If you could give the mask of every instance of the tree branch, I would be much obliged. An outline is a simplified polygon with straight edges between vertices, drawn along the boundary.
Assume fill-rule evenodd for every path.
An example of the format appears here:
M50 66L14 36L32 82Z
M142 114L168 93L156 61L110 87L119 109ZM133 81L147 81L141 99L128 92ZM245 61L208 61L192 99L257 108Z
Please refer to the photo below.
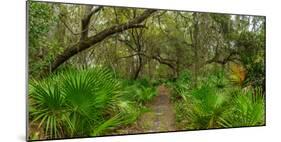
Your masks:
M51 65L51 71L53 72L55 70L62 64L70 58L80 52L85 50L98 43L102 41L108 37L114 34L119 33L126 30L133 28L143 28L144 26L140 24L153 13L157 11L155 10L146 10L139 16L131 20L130 20L126 23L121 24L113 26L102 31L93 36L85 38L86 39L81 40L77 43L63 51L60 55L57 56Z
M88 36L89 27L91 19L92 16L103 8L102 6L97 6L99 7L92 8L92 9L89 14L84 17L81 22L82 26L81 27L81 38L79 39L83 40L87 38Z
M82 32L77 33L73 31L63 18L63 17L59 15L59 19L64 25L71 33L71 34L76 35L80 35L81 33Z
M216 56L213 58L207 61L206 60L206 64L216 63L224 65L229 62L232 61L237 60L237 58L233 58L233 56L238 55L238 52L231 52L227 57L222 60L217 59L217 56Z
M128 58L130 58L138 55L140 54L136 53L131 55L125 56L123 56L116 59L118 60Z
M160 56L150 56L151 58L158 61L159 63L164 64L168 66L174 70L175 68L173 64L167 61L167 59L164 59Z
M164 64L170 67L171 69L175 69L174 65L169 61L175 61L170 59L165 59L160 56L150 55L148 55L144 53L138 52L140 53L136 53L131 55L120 57L119 56L118 61L119 59L130 58L136 56L141 56L139 55L143 56L147 58L153 59L157 61L161 64Z
M87 16L86 15L84 19L82 19L82 28L80 32L74 32L71 28L66 22L64 19L64 16L60 16L59 14L59 19L63 24L71 33L71 34L76 35L81 35L81 39L82 37L85 38L87 36L89 29L90 20L93 14L94 14L101 10L104 7L98 6L100 7L94 8Z
M125 44L131 49L136 52L137 52L137 51L130 42L129 40L123 39L118 39L118 41L123 42Z

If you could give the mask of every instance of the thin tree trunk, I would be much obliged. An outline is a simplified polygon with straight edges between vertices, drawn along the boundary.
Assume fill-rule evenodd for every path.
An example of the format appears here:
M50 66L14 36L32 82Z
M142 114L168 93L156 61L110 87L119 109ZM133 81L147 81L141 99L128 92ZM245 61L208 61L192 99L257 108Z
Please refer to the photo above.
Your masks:
M139 54L138 59L139 63L138 61L138 67L136 71L134 76L134 80L136 80L138 77L142 68L143 64L142 58Z
M198 38L199 32L198 17L197 13L194 13L193 16L194 20L194 24L193 39L194 60L194 73L193 86L196 87L197 87L197 82L199 67L199 60L198 55L199 45L200 47L199 42L199 38L198 40L199 36Z

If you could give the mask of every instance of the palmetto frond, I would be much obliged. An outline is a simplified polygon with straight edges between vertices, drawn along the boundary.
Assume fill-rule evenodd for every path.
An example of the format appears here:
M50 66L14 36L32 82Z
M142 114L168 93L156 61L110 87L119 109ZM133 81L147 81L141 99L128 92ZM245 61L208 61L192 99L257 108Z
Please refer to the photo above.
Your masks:
M74 70L62 71L61 73L55 74L50 77L40 81L31 81L29 90L30 98L31 117L34 117L33 121L41 122L39 126L43 126L48 137L53 138L60 137L64 134L62 130L64 128L65 133L71 136L84 136L92 133L92 131L112 116L108 115L117 108L120 97L120 87L119 83L107 69L90 69L88 70Z
M51 78L40 82L33 80L30 84L30 104L32 109L30 111L31 116L34 117L33 121L30 123L32 123L36 121L40 122L38 127L42 127L45 128L45 135L51 137L57 138L63 134L62 127L62 118L65 114L66 110L66 106L64 96L59 90L59 87L57 83Z
M190 107L187 115L190 122L193 128L198 129L216 128L220 126L217 122L219 119L221 117L226 113L229 107L230 107L228 103L227 103L229 99L226 95L217 93L214 89L208 86L202 86L202 87L188 95L188 99L190 104Z
M249 126L264 125L264 99L262 95L260 94L253 94L252 91L245 92L241 91L239 91L239 93L234 97L232 110L223 118L221 118L220 123L223 127L234 127Z

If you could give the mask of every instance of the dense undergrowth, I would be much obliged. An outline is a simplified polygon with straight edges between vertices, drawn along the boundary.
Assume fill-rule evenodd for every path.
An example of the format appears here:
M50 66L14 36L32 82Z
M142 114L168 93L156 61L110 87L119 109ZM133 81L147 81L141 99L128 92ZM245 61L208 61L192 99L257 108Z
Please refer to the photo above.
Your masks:
M235 127L264 125L264 91L259 87L248 86L248 85L243 86L239 74L232 73L230 74L223 70L216 70L200 76L197 83L195 84L189 72L184 72L175 80L162 80L148 81L147 79L131 80L120 79L109 70L101 68L93 68L91 69L71 69L59 71L43 79L31 79L29 82L29 111L30 139L45 139L69 137L73 137L96 136L110 134L121 128L128 126L136 122L140 115L148 111L146 104L152 100L156 95L156 87L160 84L165 83L173 90L172 97L176 114L176 127L181 130L186 130Z
M219 128L237 127L246 126L257 126L265 124L264 115L264 92L261 87L245 86L241 85L241 80L239 75L232 72L227 74L225 70L217 70L200 77L196 87L195 86L192 81L192 76L187 72L183 72L179 78L174 82L170 82L166 83L173 89L173 101L175 106L176 116L176 123L178 128L184 130Z
M113 131L118 127L130 124L136 121L137 119L145 110L144 104L152 99L156 95L155 91L148 82L141 80L131 81L118 79L107 69L96 69L90 69L78 70L72 69L55 73L42 80L30 80L29 85L29 111L30 115L29 119L30 131L29 135L31 139L44 139L70 137L96 136L101 135L108 134Z

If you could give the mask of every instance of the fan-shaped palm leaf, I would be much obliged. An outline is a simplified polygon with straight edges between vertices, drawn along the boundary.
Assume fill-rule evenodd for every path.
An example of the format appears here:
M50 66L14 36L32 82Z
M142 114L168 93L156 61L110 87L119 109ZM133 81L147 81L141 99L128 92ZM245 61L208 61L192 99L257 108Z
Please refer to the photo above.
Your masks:
M225 117L221 118L220 123L223 127L233 127L250 126L263 125L264 123L264 99L262 95L258 94L254 95L251 91L246 92L240 91L234 98L233 105L232 103L233 107L232 109Z
M53 79L49 79L41 82L35 81L31 81L30 86L30 104L33 108L34 109L30 110L31 117L34 117L32 123L39 121L39 125L38 128L42 126L45 130L45 135L51 137L57 138L63 134L62 128L63 120L63 115L65 115L66 110L66 106L65 102L64 95L60 93L59 88L59 87Z
M188 118L188 121L190 121L192 128L199 129L215 128L219 127L218 123L217 123L220 117L224 115L227 111L229 107L230 107L228 103L227 103L229 99L230 98L225 95L217 92L211 88L207 86L202 86L200 89L196 90L189 95L188 96L188 101L189 99L190 106L189 110L187 114Z

